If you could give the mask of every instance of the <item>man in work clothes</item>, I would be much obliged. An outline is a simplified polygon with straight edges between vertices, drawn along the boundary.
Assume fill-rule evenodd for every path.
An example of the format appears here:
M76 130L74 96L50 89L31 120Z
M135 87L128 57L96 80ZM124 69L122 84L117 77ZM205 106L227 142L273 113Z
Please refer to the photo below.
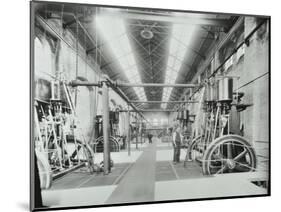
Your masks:
M180 155L182 140L182 135L180 133L180 127L178 126L177 125L176 129L173 134L172 138L173 142L174 154L173 159L173 163L175 164L180 162Z
M153 135L150 133L148 133L149 144L150 143L152 143L152 139Z

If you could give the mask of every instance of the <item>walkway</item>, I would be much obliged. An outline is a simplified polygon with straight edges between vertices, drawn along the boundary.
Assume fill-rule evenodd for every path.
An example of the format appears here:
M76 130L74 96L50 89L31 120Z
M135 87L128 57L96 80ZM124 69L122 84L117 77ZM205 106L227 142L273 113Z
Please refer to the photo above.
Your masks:
M106 202L110 204L119 203L135 202L139 202L154 201L155 170L156 148L156 142L152 143L144 151L140 158L136 162L134 165L128 172L121 181L118 186Z
M42 191L44 204L53 207L60 207L84 205L90 205L111 204L158 201L181 199L207 198L214 197L236 196L247 195L257 195L266 194L267 191L251 182L257 179L267 178L264 173L241 173L225 174L217 176L204 176L200 166L195 162L188 162L186 168L183 167L183 162L175 165L171 162L173 151L172 147L166 143L160 143L159 139L154 138L152 143L138 150L133 150L130 157L126 154L121 152L115 154L115 167L109 175L105 176L101 174L91 175L80 173L72 173L56 182L51 190ZM185 150L181 151L181 161L183 161L185 156Z

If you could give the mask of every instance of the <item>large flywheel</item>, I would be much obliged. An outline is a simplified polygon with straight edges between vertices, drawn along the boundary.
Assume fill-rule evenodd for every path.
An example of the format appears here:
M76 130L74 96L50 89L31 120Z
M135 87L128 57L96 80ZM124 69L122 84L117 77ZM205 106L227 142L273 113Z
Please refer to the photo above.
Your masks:
M226 135L216 139L212 142L210 144L206 150L203 157L202 163L203 173L207 175L212 175L217 174L239 172L247 172L254 171L256 168L257 160L255 152L253 148L249 142L244 138L240 136L236 135Z

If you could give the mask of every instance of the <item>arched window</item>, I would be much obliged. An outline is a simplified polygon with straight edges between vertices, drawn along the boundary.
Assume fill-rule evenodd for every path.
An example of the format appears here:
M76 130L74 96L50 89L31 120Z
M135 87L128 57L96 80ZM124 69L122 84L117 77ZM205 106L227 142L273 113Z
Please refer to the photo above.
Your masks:
M53 75L52 54L51 48L48 42L46 41L41 41L37 36L34 41L34 72L36 77L47 79L51 79L51 77L49 76Z

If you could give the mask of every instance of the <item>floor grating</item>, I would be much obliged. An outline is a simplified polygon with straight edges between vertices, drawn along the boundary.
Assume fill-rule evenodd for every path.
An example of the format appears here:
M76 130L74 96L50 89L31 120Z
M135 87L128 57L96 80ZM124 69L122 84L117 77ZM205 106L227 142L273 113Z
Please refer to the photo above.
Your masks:
M181 179L185 179L200 178L206 177L208 176L204 176L202 172L202 168L195 162L187 162L186 167L183 166L183 162L177 163L179 164L174 164L170 161L159 161L157 162L156 163L156 181L165 181Z
M99 173L91 174L87 172L79 172L79 170L76 171L68 174L63 177L58 179L54 181L52 185L51 190L64 189L69 189L83 187L103 186L110 185L115 185L119 183L121 178L126 174L131 165L131 163L124 163L120 164L115 164L113 169L111 173L107 175L105 175L101 172Z

